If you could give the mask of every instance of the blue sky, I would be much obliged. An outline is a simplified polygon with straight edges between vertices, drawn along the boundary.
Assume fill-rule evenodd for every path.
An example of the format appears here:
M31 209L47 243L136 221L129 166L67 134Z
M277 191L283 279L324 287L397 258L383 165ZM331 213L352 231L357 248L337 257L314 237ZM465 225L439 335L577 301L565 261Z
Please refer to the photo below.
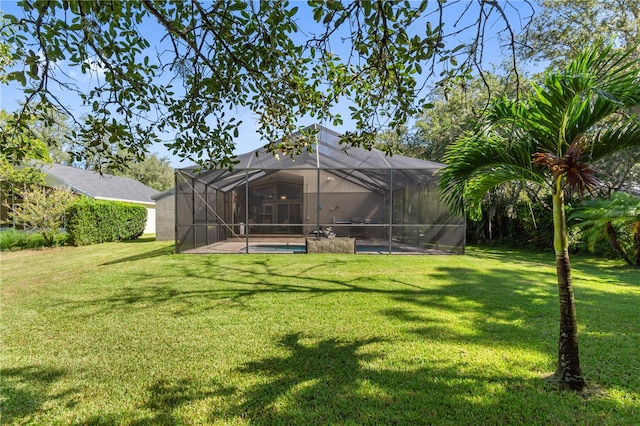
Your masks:
M236 142L236 154L247 152L262 146L265 142L260 140L256 132L256 116L246 108L238 107L234 112L237 119L243 121L239 136ZM495 33L499 28L497 23L493 29L490 24L487 33L492 35L485 41L485 62L489 70L491 64L497 64L502 61L506 52L502 49ZM503 5L512 26L519 32L522 21L528 18L532 11L529 5L523 1L517 0ZM3 109L11 111L17 108L18 102L25 98L16 85L10 86L2 84L0 88L0 105ZM101 71L97 66L91 75L84 75L64 64L59 65L74 79L79 87L89 89L95 81L101 77ZM300 10L300 15L297 19L300 27L308 35L317 25L311 18L305 2L293 2ZM353 123L349 117L348 104L340 104L336 110L341 113L345 124L334 128L330 123L320 123L337 131L342 132L353 129ZM145 32L152 45L152 49L160 48L159 43L162 34L158 25L154 23L145 26ZM163 145L152 146L151 151L169 158L173 167L184 167L190 164L172 155ZM67 101L69 109L77 116L82 115L83 109L79 99L75 97L65 96L65 92L60 89L58 95ZM4 13L20 16L21 10L17 5L15 0L1 0L0 7ZM462 1L451 6L447 12L458 16L463 8L470 4ZM313 123L313 119L303 116L298 124L303 125L309 125ZM342 47L338 41L332 46L339 55ZM175 136L170 133L160 136L166 140L170 140ZM452 27L456 19L446 19L445 22ZM461 41L471 36L465 32L461 37ZM458 28L463 27L466 22L458 22Z

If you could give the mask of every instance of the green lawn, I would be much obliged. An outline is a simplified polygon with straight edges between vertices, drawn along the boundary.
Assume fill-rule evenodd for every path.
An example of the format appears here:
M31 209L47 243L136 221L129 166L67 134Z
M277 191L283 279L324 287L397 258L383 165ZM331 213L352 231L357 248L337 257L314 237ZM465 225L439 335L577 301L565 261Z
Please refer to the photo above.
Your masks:
M252 424L261 425L284 424L449 424L640 425L640 274L616 262L573 257L583 373L592 386L585 396L557 390L543 380L555 369L558 312L553 255L473 248L464 256L308 255L174 255L168 243L141 241L1 254L1 370L2 424Z

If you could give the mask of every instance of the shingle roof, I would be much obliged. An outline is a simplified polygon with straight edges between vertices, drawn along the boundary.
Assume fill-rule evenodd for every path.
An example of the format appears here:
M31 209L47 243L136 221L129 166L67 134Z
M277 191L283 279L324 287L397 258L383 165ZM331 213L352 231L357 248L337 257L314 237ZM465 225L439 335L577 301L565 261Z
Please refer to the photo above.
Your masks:
M117 200L151 204L155 204L155 202L151 197L159 193L158 191L130 178L115 176L58 164L45 164L41 166L41 170L47 175L46 180L48 184L59 185L65 186L77 192L96 198Z

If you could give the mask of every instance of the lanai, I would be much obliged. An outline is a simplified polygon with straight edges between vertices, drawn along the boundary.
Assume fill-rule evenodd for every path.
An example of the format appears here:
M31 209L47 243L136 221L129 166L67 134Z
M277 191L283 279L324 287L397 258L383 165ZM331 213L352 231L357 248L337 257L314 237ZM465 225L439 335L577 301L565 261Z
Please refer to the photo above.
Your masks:
M250 252L253 243L288 243L303 241L305 237L331 235L355 238L360 246L381 248L375 252L430 252L434 250L459 253L464 251L465 225L463 217L451 215L439 198L436 171L445 165L399 155L387 156L377 149L350 148L346 150L339 144L340 134L315 124L293 138L312 133L310 141L314 149L292 158L286 155L275 156L262 149L238 156L233 170L199 170L193 167L176 171L176 252L183 252L219 246L223 243L235 243L233 251Z

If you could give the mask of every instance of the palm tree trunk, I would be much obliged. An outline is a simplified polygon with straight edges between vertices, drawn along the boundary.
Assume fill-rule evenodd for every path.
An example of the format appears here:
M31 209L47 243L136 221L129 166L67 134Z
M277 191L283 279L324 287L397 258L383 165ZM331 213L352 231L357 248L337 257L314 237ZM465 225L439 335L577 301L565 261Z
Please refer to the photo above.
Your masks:
M556 258L557 276L559 295L560 313L558 359L557 368L554 376L560 386L575 390L582 390L586 384L581 372L579 357L577 329L577 321L574 296L572 286L571 270L568 249L568 243L563 190L561 177L556 177L553 196L554 242L554 247Z

